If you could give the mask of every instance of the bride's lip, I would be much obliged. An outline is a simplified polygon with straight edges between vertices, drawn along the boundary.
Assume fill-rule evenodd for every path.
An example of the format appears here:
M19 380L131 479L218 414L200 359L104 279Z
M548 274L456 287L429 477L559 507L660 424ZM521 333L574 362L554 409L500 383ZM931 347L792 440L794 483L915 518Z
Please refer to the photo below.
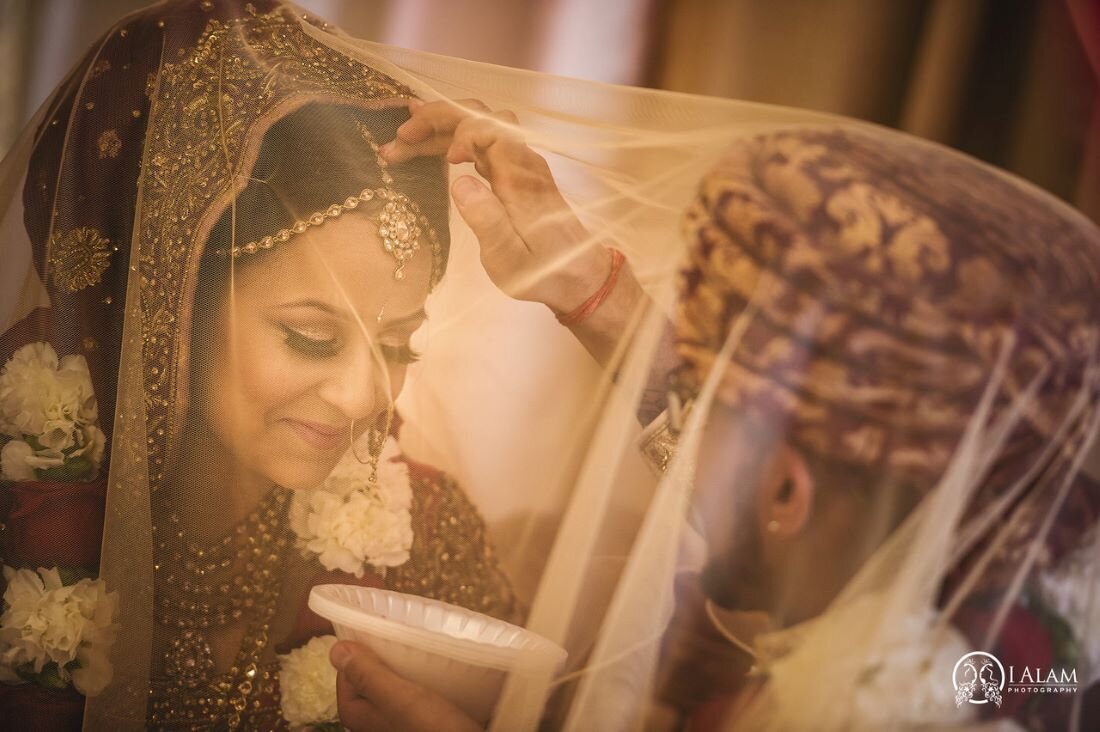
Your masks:
M342 429L326 424L294 419L284 419L285 423L305 442L314 448L327 451L348 445L350 441L350 435L347 429Z

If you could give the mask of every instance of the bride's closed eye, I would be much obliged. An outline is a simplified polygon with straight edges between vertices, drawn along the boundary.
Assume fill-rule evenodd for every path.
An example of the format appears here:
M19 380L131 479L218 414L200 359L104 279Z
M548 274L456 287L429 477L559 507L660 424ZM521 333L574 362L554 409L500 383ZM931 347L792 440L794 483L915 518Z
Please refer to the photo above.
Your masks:
M284 333L287 346L296 352L308 358L318 359L332 357L338 354L340 345L337 338L319 330L293 328L285 324L279 325Z
M382 343L379 346L381 352L386 361L392 364L407 365L417 362L420 358L420 354L412 349L407 343L397 345Z
M341 345L338 338L323 330L307 328L297 328L284 324L279 324L285 335L285 343L294 351L308 358L319 359L334 357L339 353ZM407 365L417 362L421 356L406 343L383 343L378 344L383 359L392 364Z

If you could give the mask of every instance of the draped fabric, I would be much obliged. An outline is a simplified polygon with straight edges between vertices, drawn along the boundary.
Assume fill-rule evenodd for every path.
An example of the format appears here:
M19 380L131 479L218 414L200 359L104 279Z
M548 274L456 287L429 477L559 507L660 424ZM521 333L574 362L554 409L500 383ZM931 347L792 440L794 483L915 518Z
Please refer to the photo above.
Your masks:
M489 723L493 729L639 729L693 725L841 729L969 726L1007 717L1036 730L1087 720L1086 691L1097 670L1096 470L1085 460L1096 430L1100 234L1083 216L1027 184L955 152L866 124L797 110L572 80L360 42L293 6L272 0L168 0L122 20L90 50L31 123L0 171L3 486L8 589L39 582L17 572L56 568L64 586L95 581L117 604L94 665L51 660L66 689L41 689L43 667L4 675L0 705L81 714L68 674L87 692L84 728L277 728L289 725L279 659L333 629L304 605L311 586L346 582L432 597L522 624L569 651L564 669L509 677ZM598 349L528 293L559 283L570 262L614 247L612 293L635 293ZM426 109L446 110L493 141L477 144L526 161L521 174L432 152L389 163L385 146ZM1079 690L975 704L988 687L951 674L968 651L987 651L1008 665L1074 670ZM452 198L462 175L488 181L504 201L519 250L551 252L538 268L505 269L484 230L480 241ZM34 652L26 623L17 642L0 627L0 662ZM85 363L93 399L63 411L80 381Z

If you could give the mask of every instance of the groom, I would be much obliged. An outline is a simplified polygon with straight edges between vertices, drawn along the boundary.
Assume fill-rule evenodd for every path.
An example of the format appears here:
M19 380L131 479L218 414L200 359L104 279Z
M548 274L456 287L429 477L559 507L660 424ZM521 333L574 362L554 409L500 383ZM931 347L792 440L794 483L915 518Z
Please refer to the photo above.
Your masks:
M980 517L1055 445L1068 457L1083 447L1069 429L1075 400L1085 393L1092 415L1100 392L1091 364L1100 330L1100 230L1067 208L973 161L915 141L840 129L804 129L740 142L706 178L687 218L691 258L682 278L677 326L681 389L695 394L717 368L719 380L699 451L695 499L710 557L700 579L714 619L750 653L756 651L751 632L740 638L728 626L764 617L773 629L790 628L820 616L860 568L941 479L998 367L1004 365L1001 398L992 403L989 423L1006 414L1012 397L1036 382L1038 391L1004 442L963 518ZM1033 593L1006 588L1039 524L1023 516L1019 533L994 552L951 622L977 645L993 623L989 600L1012 599L1007 624L991 650L1007 665L1074 664L1056 654L1068 626L1081 644L1091 631L1035 608ZM1065 471L1069 494L1044 542L1043 554L1050 565L1078 547L1100 516L1100 492L1093 478ZM1011 717L1024 701L1044 728L1062 728L1069 696L1018 694L999 711ZM722 727L737 720L736 700L720 698L696 715L697 728ZM1024 500L1048 509L1056 480L1040 490L1033 481L1024 488ZM959 551L963 568L988 547L983 539ZM719 356L735 329L740 339L727 363ZM950 597L958 578L950 573L941 591Z

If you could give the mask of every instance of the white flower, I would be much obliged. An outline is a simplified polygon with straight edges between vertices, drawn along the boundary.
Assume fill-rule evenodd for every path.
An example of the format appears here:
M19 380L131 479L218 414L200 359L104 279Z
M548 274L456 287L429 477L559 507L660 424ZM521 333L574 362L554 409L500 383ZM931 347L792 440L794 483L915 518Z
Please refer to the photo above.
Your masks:
M45 421L45 409L42 403L46 396L46 384L52 383L58 364L57 355L50 344L41 342L27 345L19 349L0 372L0 432L13 437L21 437L25 434L41 434Z
M83 456L96 466L101 462L105 448L105 435L96 425L87 425L81 427L75 434L78 447L70 453L71 457Z
M8 584L4 597L5 608L0 620L0 663L9 671L28 664L36 674L48 663L55 662L61 679L71 680L78 691L87 696L97 695L111 681L112 669L108 657L117 632L114 620L118 603L118 593L108 593L102 580L83 579L72 585L63 585L57 569L15 569L5 566L3 571ZM74 661L78 664L71 671L64 667Z
M0 432L21 443L2 456L2 474L6 479L29 480L35 477L33 471L62 467L68 458L83 456L91 463L94 476L103 456L104 436L97 426L98 409L86 360L82 355L70 355L59 360L52 346L43 341L21 347L0 372Z
M329 661L329 652L337 640L335 636L323 636L313 638L303 646L285 655L279 656L280 666L279 679L282 714L290 724L303 726L338 721L336 687L337 671Z
M29 444L21 440L12 440L6 444L0 452L0 478L13 481L34 480L35 476L34 468L31 463L34 458L34 450Z
M915 728L945 729L972 721L972 706L956 707L952 673L956 661L972 650L960 633L949 625L933 633L934 612L912 613L886 626L881 619L885 604L879 596L864 595L810 623L805 636L789 654L773 662L767 669L772 705L769 709L777 728L869 730Z
M370 467L360 464L349 451L320 488L296 493L291 506L290 521L301 549L316 554L325 569L343 571L361 578L367 565L378 567L399 566L408 560L413 538L410 513L412 494L407 465L392 460L401 453L394 438L388 438L379 460L377 485L370 483Z
M10 436L39 435L78 421L95 421L96 408L86 361L83 356L69 356L59 362L56 352L49 343L39 342L24 346L15 352L0 374L0 431Z

